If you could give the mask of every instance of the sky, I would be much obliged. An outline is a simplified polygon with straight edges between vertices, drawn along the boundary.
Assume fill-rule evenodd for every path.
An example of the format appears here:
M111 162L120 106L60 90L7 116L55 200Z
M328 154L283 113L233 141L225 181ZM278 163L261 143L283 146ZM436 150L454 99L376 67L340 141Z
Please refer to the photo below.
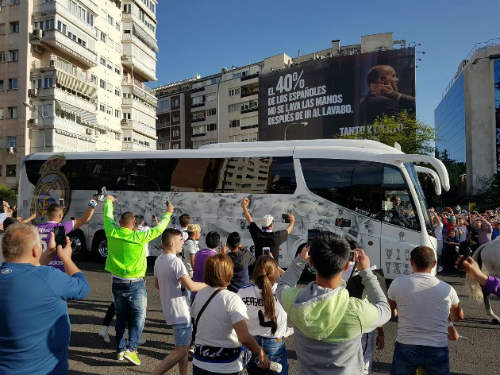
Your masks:
M301 55L330 47L331 41L339 38L341 45L360 44L361 35L389 32L394 32L394 40L404 39L409 43L421 43L417 48L417 59L416 83L417 118L430 125L434 125L434 110L440 100L445 89L457 70L459 64L478 44L500 36L500 0L352 0L348 1L328 0L255 0L251 1L231 0L160 0L157 13L157 35L159 46L157 70L158 81L150 85L154 87L187 78L199 74L203 76L220 72L222 67L242 66L282 52L295 57L300 49Z

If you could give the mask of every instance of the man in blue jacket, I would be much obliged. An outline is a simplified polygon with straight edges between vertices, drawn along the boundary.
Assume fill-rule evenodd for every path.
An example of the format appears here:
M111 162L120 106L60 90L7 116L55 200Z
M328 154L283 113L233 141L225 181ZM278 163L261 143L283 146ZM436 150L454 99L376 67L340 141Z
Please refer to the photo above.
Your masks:
M42 254L41 240L37 228L31 225L18 223L11 225L2 237L2 250L5 261L0 267L0 374L65 374L68 370L68 350L70 339L70 323L68 314L67 301L73 299L83 299L89 292L89 285L84 275L73 262L71 258L72 253L71 244L68 238L64 248L59 244L56 249L53 233L50 235L49 248ZM64 265L65 273L52 267L45 266L56 253Z

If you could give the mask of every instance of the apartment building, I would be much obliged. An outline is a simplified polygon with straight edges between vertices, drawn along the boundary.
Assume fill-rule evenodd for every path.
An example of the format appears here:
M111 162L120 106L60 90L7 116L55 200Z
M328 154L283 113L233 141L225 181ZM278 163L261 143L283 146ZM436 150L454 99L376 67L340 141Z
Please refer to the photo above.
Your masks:
M196 77L158 87L153 91L158 99L157 125L158 149L183 148L197 148L206 144L229 142L245 142L258 140L259 74L285 68L311 60L322 59L328 57L357 54L391 49L405 46L406 42L402 40L393 40L393 32L361 36L361 44L341 46L339 40L333 40L329 48L303 55L299 54L293 58L285 53L268 57L261 61L241 67L223 68L218 73L204 77ZM173 103L177 104L175 108L171 108Z
M12 186L17 183L20 163L25 155L35 152L122 150L139 150L156 149L156 98L145 86L145 82L156 80L156 0L33 0L0 0L0 91L0 99L3 104L0 111L0 182Z

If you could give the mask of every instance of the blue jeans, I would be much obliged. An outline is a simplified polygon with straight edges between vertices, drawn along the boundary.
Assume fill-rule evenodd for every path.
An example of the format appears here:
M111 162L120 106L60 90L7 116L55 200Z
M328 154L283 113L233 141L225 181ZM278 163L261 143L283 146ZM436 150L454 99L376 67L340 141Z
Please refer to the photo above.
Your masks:
M288 368L287 353L285 344L284 339L279 339L267 338L260 336L254 336L254 337L258 344L262 347L264 351L267 355L270 361L277 362L282 365L282 369L281 373L278 373L258 367L256 363L256 358L252 358L252 359L247 366L247 371L249 375L279 375L288 375Z
M192 337L192 328L190 323L182 323L178 324L172 324L172 328L174 332L174 342L176 347L189 347Z
M112 289L116 312L116 326L115 324L117 348L118 352L126 351L126 340L124 333L126 327L130 327L129 332L129 349L133 351L137 350L138 342L143 330L145 321L147 304L147 294L144 280L136 281L123 281L117 282L113 280Z
M363 352L364 367L361 374L370 374L372 367L372 362L375 346L376 332L375 330L370 332L362 334L361 341Z
M402 344L396 341L395 346L393 360L391 370L391 375L406 375L415 374L418 366L424 368L428 374L437 375L449 375L450 371L449 362L449 352L448 347L436 347Z

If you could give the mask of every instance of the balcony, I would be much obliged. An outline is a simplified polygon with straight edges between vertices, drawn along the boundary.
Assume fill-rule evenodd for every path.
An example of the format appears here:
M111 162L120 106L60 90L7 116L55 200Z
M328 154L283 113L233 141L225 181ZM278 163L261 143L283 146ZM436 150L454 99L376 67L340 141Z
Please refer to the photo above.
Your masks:
M77 96L70 94L59 88L54 87L52 88L42 88L38 89L38 98L41 100L55 100L59 102L64 102L70 104L75 107L95 115L96 109L95 103L92 103Z
M150 127L142 123L135 120L122 119L121 123L123 131L124 130L131 130L135 132L143 135L150 138L157 139L156 132L156 128L154 127Z
M94 28L79 18L73 15L61 1L51 1L47 2L43 1L35 1L33 9L33 17L37 18L41 16L53 16L57 14L61 15L64 18L71 21L71 23L78 25L81 29L86 31L88 35L97 40L96 34ZM89 9L96 9L98 6L91 1L87 0L79 0Z
M84 47L64 34L57 30L51 30L49 31L43 31L41 39L36 38L32 38L32 44L40 46L48 46L77 61L81 64L88 68L94 67L98 65L97 55L92 51L85 47Z
M150 59L151 61L149 65L139 59L138 55L142 53L139 51L136 52L136 48L132 46L128 47L124 46L124 54L121 59L123 65L131 71L140 75L147 81L157 81L156 72L156 59ZM132 50L131 51L127 51L128 48Z
M122 104L123 106L127 106L137 110L140 111L143 116L147 116L151 119L157 120L156 119L156 109L153 107L147 105L140 101L135 98L123 98L122 100Z
M151 90L146 87L143 82L133 79L129 76L125 76L122 81L122 86L126 86L130 88L129 92L139 97L145 101L152 106L156 108L158 103L158 100Z
M256 111L258 111L258 106L253 107L244 108L242 108L240 112L242 114L248 113Z
M254 74L243 76L240 78L240 81L244 81L249 80L255 78L257 78L259 75L259 73L256 73Z
M91 98L95 98L97 94L97 82L90 80L90 74L75 67L69 70L56 61L55 66L35 68L31 70L31 80L35 80L47 76L42 74L44 73L52 71L55 82L59 85L79 93L83 96Z
M196 119L192 119L191 122L192 123L201 122L206 120L206 118L194 118Z

